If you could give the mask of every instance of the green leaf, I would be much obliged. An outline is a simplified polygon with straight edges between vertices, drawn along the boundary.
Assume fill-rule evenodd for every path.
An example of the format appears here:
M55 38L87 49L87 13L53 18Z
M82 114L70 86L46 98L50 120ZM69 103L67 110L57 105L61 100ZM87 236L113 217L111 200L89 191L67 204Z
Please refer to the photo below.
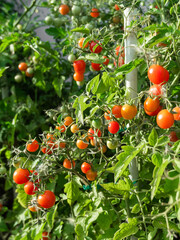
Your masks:
M99 214L103 212L103 209L101 208L97 208L99 209L96 209L93 211L88 212L87 214L88 218L86 220L86 229L88 230L92 223L96 221L99 216Z
M117 164L116 164L114 169L115 181L115 183L118 179L123 173L128 166L129 164L139 152L143 149L144 145L144 143L140 143L142 144L139 144L136 148L131 146L126 146L122 147L124 150L124 152L120 153L117 157L118 161L119 160Z
M152 163L158 167L160 167L160 166L162 163L162 155L159 153L157 152L153 154L152 157Z
M59 97L63 96L62 95L62 90L63 84L65 80L65 78L66 77L62 76L59 78L55 78L52 83L56 92Z
M83 114L86 109L91 106L92 102L90 101L87 105L86 101L89 101L89 98L85 97L87 96L82 95L77 98L76 99L73 105L73 107L75 110L76 115L76 119L80 121L83 125L84 121L84 116Z
M104 56L99 56L98 54L92 53L90 54L86 54L84 58L86 60L90 61L94 63L99 63L100 64L104 62L105 61L103 57ZM82 57L79 58L82 59Z
M162 136L162 137L158 139L157 145L159 146L163 146L167 144L169 141L169 137L167 136Z
M8 67L4 67L0 68L0 76L1 78L6 69L10 68Z
M176 154L179 154L180 150L180 140L177 141L173 144L172 149Z
M155 129L153 127L153 129L150 134L148 138L149 143L151 146L155 146L157 143L158 139L158 135Z
M75 231L77 235L77 240L84 240L85 238L85 233L83 228L81 224L77 224L75 228Z
M120 226L120 230L117 231L114 236L113 240L120 240L124 239L129 236L131 236L137 233L139 229L138 230L137 224L137 220L135 219L134 218L131 222L127 223L122 223Z
M127 64L125 64L115 70L115 74L118 76L120 72L121 74L126 74L130 72L138 66L143 62L144 62L144 59L138 59L134 60L130 62Z
M37 240L38 240L42 237L42 233L46 224L46 222L41 223L40 225L38 224L36 225L34 230L31 235L32 239Z
M61 28L56 28L50 27L52 28L45 29L45 32L49 35L54 37L55 38L60 38L61 39L65 37L66 36L66 32Z
M161 179L162 175L163 175L164 171L167 166L169 162L169 158L165 158L167 159L164 159L162 164L158 167L155 168L155 172L153 180L151 183L151 199L152 201L158 189Z
M156 218L153 222L154 227L158 228L159 229L167 229L167 225L166 221L164 217L160 217ZM168 220L169 225L169 229L172 231L180 233L180 229L179 229L177 224L173 222Z
M53 229L54 223L55 215L57 211L58 205L57 203L54 210L54 208L52 208L50 212L47 213L47 222L52 230L52 227Z
M112 192L114 194L122 194L123 196L124 192L130 191L130 187L129 183L124 181L125 180L119 180L117 184L113 183L101 184L102 187L108 191Z
M136 214L140 212L141 208L140 210L140 206L139 203L138 203L134 205L131 211L131 213L132 213Z
M6 223L5 223L3 218L2 217L1 215L0 217L0 232L8 232L9 231L7 226Z
M27 208L28 206L28 202L30 201L31 197L31 196L26 194L24 191L24 187L20 185L17 185L16 192L18 193L17 196L18 201L21 205L22 207Z
M86 86L86 92L89 93L90 93L90 91L94 94L95 94L98 88L99 83L100 79L100 74L96 75L91 81L90 80Z
M97 105L90 110L90 115L91 117L94 116L94 115L99 108L99 106Z
M78 199L79 193L79 185L73 180L69 182L64 185L65 186L64 191L67 195L67 201L69 205L73 205L74 202Z
M104 212L100 213L98 218L97 219L97 223L99 224L100 228L104 230L104 231L109 229L112 222L111 216L109 215L108 211L102 211Z
M77 27L79 28L72 29L71 32L78 32L88 34L90 33L89 29L87 29L84 27Z

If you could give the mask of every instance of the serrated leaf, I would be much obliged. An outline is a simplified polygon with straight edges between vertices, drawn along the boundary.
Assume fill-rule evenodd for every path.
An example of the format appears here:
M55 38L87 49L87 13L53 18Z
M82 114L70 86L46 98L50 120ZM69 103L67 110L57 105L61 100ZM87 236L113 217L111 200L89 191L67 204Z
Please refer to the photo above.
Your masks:
M155 129L153 127L153 129L150 134L148 138L149 144L149 145L154 146L157 144L158 139L158 135Z
M157 218L153 221L154 228L155 227L159 229L167 229L167 224L165 218L161 217L159 217ZM179 229L177 224L173 222L168 220L169 225L169 229L172 231L174 231L180 233L180 229Z
M79 28L72 29L71 32L78 32L88 34L90 33L89 29L87 29L84 27L77 27Z
M56 92L59 97L63 96L62 95L62 89L65 78L63 77L59 78L55 78L52 83Z
M169 137L167 136L162 136L162 137L158 139L157 145L159 146L163 146L167 144L169 141Z
M22 207L27 208L28 206L28 202L30 201L31 197L31 196L26 194L24 191L24 190L23 186L19 185L17 185L16 192L18 193L17 196L18 201L21 205Z
M101 184L102 187L108 191L109 191L114 194L122 194L122 195L126 192L130 191L130 185L126 182L122 180L119 180L117 184L113 183Z
M97 223L99 224L100 228L104 230L104 231L109 229L112 222L111 216L109 215L108 211L102 211L104 212L100 213L98 218L97 219Z
M74 202L78 199L79 193L79 185L73 180L69 182L64 185L65 189L64 187L64 191L67 195L67 201L69 205L73 205Z
M137 221L131 221L133 222L126 223L122 223L120 226L120 230L117 231L114 236L113 240L120 240L124 239L129 236L131 236L137 233L139 229L138 229L137 225Z
M138 214L136 213L140 212L141 208L140 210L140 206L138 202L137 204L134 205L131 211L131 213Z
M93 94L95 94L98 88L99 83L100 79L100 75L99 74L93 78L86 86L86 92L88 92L89 94L90 90Z
M120 153L117 157L118 161L119 160L117 164L116 164L114 169L115 183L118 179L123 173L128 166L129 164L139 152L143 149L144 145L144 143L140 143L142 144L139 144L136 148L131 146L127 146L123 147L124 151L125 152Z
M115 70L115 74L118 76L120 72L121 74L126 74L130 72L138 66L143 62L144 62L144 59L138 59L134 60L130 62L127 64L125 64Z
M161 154L157 152L158 153L154 153L152 156L152 163L158 167L162 164L162 158Z

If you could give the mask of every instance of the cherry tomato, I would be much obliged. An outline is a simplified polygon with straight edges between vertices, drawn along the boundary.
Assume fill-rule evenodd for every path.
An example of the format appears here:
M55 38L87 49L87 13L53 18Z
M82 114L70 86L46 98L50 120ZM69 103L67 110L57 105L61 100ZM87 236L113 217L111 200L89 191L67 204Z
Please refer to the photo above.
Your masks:
M75 132L79 131L79 127L75 124L73 124L70 129L72 133L77 133Z
M50 240L50 234L47 232L43 232L42 235L42 240Z
M17 83L19 83L23 80L23 76L19 74L17 74L14 78Z
M125 57L124 47L120 46L117 46L115 50L116 55L118 56L120 54L121 57Z
M167 109L164 109L160 111L157 116L156 121L158 126L163 129L167 129L171 127L174 123L174 119L173 114L168 111Z
M121 113L123 118L127 120L131 120L132 119L136 116L137 112L137 109L135 105L130 105L126 104L122 106Z
M48 154L48 155L52 154L52 153L51 149L46 147L42 147L41 150L44 154Z
M77 81L82 82L84 79L84 74L83 73L75 72L73 76L74 80Z
M49 190L46 190L43 194L38 196L38 200L37 201L40 206L44 208L50 208L55 204L55 200L56 200L55 196L53 192Z
M37 212L38 209L36 205L31 205L27 207L29 208L28 209L32 212Z
M95 63L91 63L92 69L96 71L100 71L102 67L101 68L101 64Z
M66 143L64 142L60 142L59 145L60 148L65 148L66 147Z
M81 10L81 7L74 5L71 10L72 10L72 14L76 16L80 14Z
M179 121L180 121L180 107L176 106L175 109L174 107L172 111L176 113L173 114L174 117L174 120Z
M79 47L81 48L87 48L89 46L89 42L88 41L84 47L83 47L83 43L85 39L86 38L81 38L78 42Z
M122 67L120 66L124 65L124 59L121 55L118 59L118 67ZM116 68L117 66L116 61L114 61L114 64Z
M172 131L171 133L170 131L169 138L171 142L175 142L178 141L178 138L175 131Z
M48 133L46 136L47 139L50 140L55 140L54 136L52 135L54 134Z
M112 114L113 114L115 118L121 118L122 117L121 112L122 106L120 105L116 105L114 106L113 106L112 110Z
M97 41L91 41L90 46L90 51L93 53L100 53L101 52L103 48L97 43L100 41L95 40ZM93 50L95 46L96 46L95 50Z
M118 16L113 16L112 20L114 24L115 23L116 24L120 23L120 17Z
M99 10L96 8L92 8L91 13L90 12L91 17L96 18L99 16Z
M87 148L89 144L80 139L78 139L76 143L77 147L80 149L86 149Z
M116 3L114 7L116 11L119 11L120 9L118 5Z
M60 125L62 126L56 126L56 129L60 131L61 132L65 132L66 128L64 125Z
M62 19L58 17L59 18L54 18L53 23L53 25L57 28L59 28L62 24L63 23Z
M151 116L155 116L162 110L162 106L160 106L153 112L149 112L145 109L144 109L147 115Z
M162 94L162 86L157 84L155 84L151 86L149 90L149 93L151 97L155 97L153 96L160 97Z
M148 70L148 77L151 82L155 84L160 84L162 85L168 82L169 78L169 72L164 68L162 66L153 64Z
M23 62L18 65L19 70L25 72L26 71L28 66L27 65L25 62Z
M72 160L72 163L71 165L71 161L66 158L65 160L64 158L63 165L64 167L68 169L71 169L72 168L72 164L73 164L73 167L75 167L75 162L76 161Z
M111 119L110 115L110 111L108 109L107 112L104 113L104 117L106 120L110 120Z
M92 169L91 168L91 165L89 163L85 162L83 162L81 166L81 171L86 174L88 170Z
M102 145L98 148L101 152L101 153L105 153L107 150L106 144L105 146L104 144Z
M17 169L16 169L13 175L13 179L16 184L23 184L29 181L29 176L30 174L28 170L26 169L19 168Z
M36 185L35 187L35 184L33 182L29 181L25 183L24 188L25 193L29 195L34 195L38 189Z
M76 73L78 72L79 73L84 73L85 72L86 64L83 60L76 60L75 62L74 60L73 66Z
M89 139L93 139L95 134L96 135L99 137L101 137L101 131L98 129L95 130L95 133L94 131L91 127L88 131L88 137Z
M39 148L39 143L35 140L31 140L29 144L28 142L26 145L26 149L30 152L36 152Z
M159 107L160 103L159 99L157 98L151 99L153 98L148 97L145 101L144 104L144 108L149 112L153 112Z
M76 60L76 56L74 54L70 54L68 57L68 61L70 62L74 62Z
M119 123L115 121L111 121L108 126L108 131L113 134L117 133L119 130Z
M117 141L109 140L107 142L107 147L112 150L117 148L118 144L118 142Z
M60 14L65 15L67 15L68 14L70 10L68 6L69 5L64 4L60 6L59 9Z
M73 122L73 121L72 117L68 116L66 117L65 117L64 121L64 125L67 126L71 125Z
M95 119L92 121L92 125L94 128L98 128L97 129L101 127L101 120L99 119Z
M109 63L109 58L107 56L103 56L104 59L106 59L105 62L103 62L104 65L108 65Z
M50 16L46 16L45 21L46 24L51 25L53 22L53 18Z
M87 171L86 174L86 178L90 181L94 181L97 177L97 172L96 171L92 171L92 169L91 169Z

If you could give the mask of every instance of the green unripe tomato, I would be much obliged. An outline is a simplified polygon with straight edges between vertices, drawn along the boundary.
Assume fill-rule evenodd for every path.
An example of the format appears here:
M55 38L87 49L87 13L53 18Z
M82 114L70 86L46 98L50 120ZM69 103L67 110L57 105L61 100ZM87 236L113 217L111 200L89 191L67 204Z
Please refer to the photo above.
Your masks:
M30 67L28 69L27 67L27 71L29 74L33 74L34 73L34 69Z
M84 16L81 18L81 22L84 24L86 24L87 23L89 18L87 17L89 16Z
M94 27L95 26L89 23L88 22L85 26L85 28L89 29L91 32L92 30Z
M83 86L85 82L84 83L84 79L83 81L79 82L81 81L76 81L77 85L79 86Z
M23 27L21 26L23 25L19 24L18 23L17 28L20 32L21 31Z
M14 80L18 83L20 83L22 81L23 77L21 74L17 74L14 78Z
M59 18L55 18L53 22L54 26L56 27L60 27L62 23L62 20Z
M118 142L116 141L111 140L107 140L107 147L110 149L116 149L117 145L118 147Z
M6 174L6 168L4 166L0 166L0 175L2 175Z
M74 62L76 60L76 56L74 54L70 54L68 57L68 61L70 62Z
M70 10L72 10L72 14L76 16L80 14L81 10L81 7L77 6L78 5L73 5L72 9Z
M99 129L101 126L101 120L99 119L94 119L92 122L92 127Z
M53 24L53 18L51 16L47 16L45 19L46 24L50 25Z

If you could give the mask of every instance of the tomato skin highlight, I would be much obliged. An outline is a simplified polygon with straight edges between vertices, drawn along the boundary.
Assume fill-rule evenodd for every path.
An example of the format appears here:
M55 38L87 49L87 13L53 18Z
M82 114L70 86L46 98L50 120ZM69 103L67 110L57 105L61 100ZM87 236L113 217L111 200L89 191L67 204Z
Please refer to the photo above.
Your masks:
M29 181L25 183L24 188L25 193L29 195L34 195L38 189L36 185L35 187L35 184L33 182Z
M72 133L77 133L75 132L79 131L79 127L75 124L73 124L70 129Z
M83 162L81 166L81 171L86 174L88 170L89 171L91 169L91 165L89 163L85 162Z
M28 170L26 169L19 168L17 169L16 169L13 175L13 179L16 184L23 184L29 181L29 176L30 174Z
M75 60L73 64L73 65L75 72L82 73L84 73L85 72L86 64L84 61L85 60Z
M112 114L113 114L115 118L121 118L122 116L121 112L122 106L120 105L114 105L112 109Z
M135 105L130 105L126 104L122 106L121 113L123 118L127 120L131 120L132 119L136 116L137 112L137 109Z
M27 143L26 148L29 152L36 152L39 148L39 144L36 140L32 140L31 143Z
M153 112L149 112L145 109L144 109L146 114L150 116L155 116L162 110L162 106L160 106Z
M68 6L69 5L64 4L59 7L59 11L61 15L67 15L68 14L70 10Z
M108 131L113 134L117 133L119 130L119 123L115 121L111 121L108 126Z
M90 51L93 53L100 53L101 52L103 48L99 45L98 44L99 41L94 42L96 41L92 41L90 44ZM97 45L96 49L93 51L93 48Z
M84 74L83 73L75 72L73 76L73 79L76 81L82 82L84 79Z
M157 116L156 121L158 126L163 129L167 129L171 127L174 123L174 119L173 114L168 111L167 109L164 109L160 111Z
M91 169L87 171L86 174L86 178L90 181L94 181L97 177L97 172L96 171L92 171L92 169Z
M177 112L173 114L174 120L179 121L180 121L180 107L176 106L175 109L174 107L172 111L175 112Z
M72 160L72 163L71 165L71 161L66 158L65 160L64 158L63 165L64 167L68 169L72 169L72 165L73 164L73 167L75 167L75 162L76 161Z
M169 72L164 68L160 65L157 65L153 64L153 66L152 64L148 70L148 77L151 82L155 84L160 84L162 85L168 82L169 78Z
M153 112L159 107L160 103L159 99L157 98L153 99L149 97L145 100L144 105L144 109L145 109L149 112Z
M52 191L48 190L46 190L43 194L38 196L38 200L37 200L39 205L44 208L48 208L47 209L52 207L55 203L55 195Z

